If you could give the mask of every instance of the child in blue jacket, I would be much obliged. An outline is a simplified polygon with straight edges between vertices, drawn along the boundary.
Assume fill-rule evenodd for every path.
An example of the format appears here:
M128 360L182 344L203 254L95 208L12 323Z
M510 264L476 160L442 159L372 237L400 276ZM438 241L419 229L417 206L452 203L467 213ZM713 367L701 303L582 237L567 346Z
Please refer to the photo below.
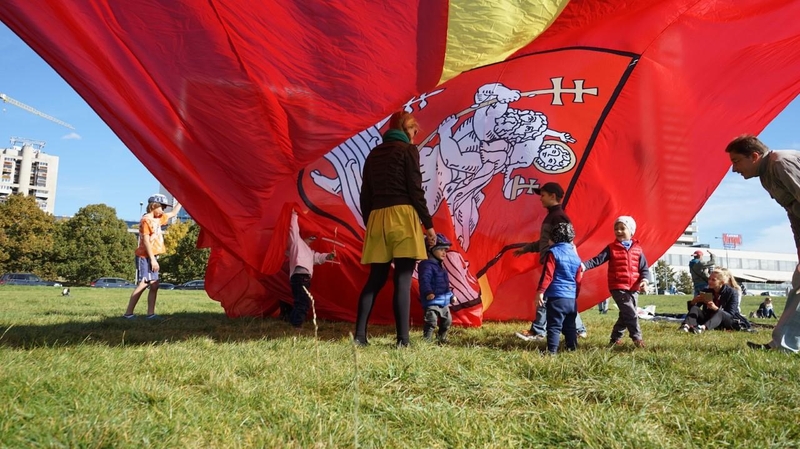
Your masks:
M576 327L577 309L577 299L582 278L582 269L580 259L573 244L575 234L573 226L569 223L563 222L557 224L552 231L550 238L550 247L545 254L545 259L537 291L537 307L546 307L547 327L547 350L552 355L556 355L558 351L561 333L565 338L565 343L567 351L573 351L577 349L577 331Z
M437 338L440 343L446 343L447 339L446 334L452 323L452 319L449 308L451 303L455 303L455 298L451 290L447 271L443 265L447 250L451 246L451 242L442 234L437 234L436 243L428 249L429 257L418 264L418 275L420 295L420 301L424 310L424 323L423 336L425 340L430 341L437 326L439 327Z

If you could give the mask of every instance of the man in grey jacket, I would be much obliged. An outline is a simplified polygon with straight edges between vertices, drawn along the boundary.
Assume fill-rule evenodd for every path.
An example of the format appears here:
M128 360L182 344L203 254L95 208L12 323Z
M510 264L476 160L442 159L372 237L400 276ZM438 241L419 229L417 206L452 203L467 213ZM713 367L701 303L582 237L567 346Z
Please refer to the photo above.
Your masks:
M732 171L741 175L746 179L758 177L763 187L777 203L787 211L799 258L800 258L800 151L772 151L753 135L745 135L737 138L728 144L725 151L729 154L732 165ZM787 298L785 309L772 333L772 341L766 344L747 343L751 348L762 349L782 350L796 353L800 351L800 298L800 263L792 276L792 290Z

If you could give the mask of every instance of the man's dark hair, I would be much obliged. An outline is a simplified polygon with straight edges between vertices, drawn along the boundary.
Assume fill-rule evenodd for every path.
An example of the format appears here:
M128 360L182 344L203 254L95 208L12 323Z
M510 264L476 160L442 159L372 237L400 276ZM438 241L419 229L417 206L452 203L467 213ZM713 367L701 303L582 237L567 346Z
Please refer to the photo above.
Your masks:
M554 182L548 182L540 187L533 189L535 194L541 195L541 192L546 192L555 195L556 200L560 202L563 198L565 193L562 187L558 183Z
M751 135L743 135L736 138L728 144L725 150L728 153L736 153L748 157L755 153L765 156L769 152L769 148L755 136Z

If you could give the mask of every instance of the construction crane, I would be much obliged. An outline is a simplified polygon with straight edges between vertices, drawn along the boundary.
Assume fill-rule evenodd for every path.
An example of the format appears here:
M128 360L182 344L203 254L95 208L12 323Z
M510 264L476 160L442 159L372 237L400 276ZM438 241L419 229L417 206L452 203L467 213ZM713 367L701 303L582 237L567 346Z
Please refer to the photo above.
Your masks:
M49 115L42 112L32 107L18 101L0 92L0 99L5 103L9 103L41 117L63 126L74 130L75 128L71 125L67 123Z
M17 145L21 147L25 145L30 145L35 149L33 150L39 151L43 150L44 146L47 145L45 141L31 139L18 137L13 137L13 135L10 139L12 146Z

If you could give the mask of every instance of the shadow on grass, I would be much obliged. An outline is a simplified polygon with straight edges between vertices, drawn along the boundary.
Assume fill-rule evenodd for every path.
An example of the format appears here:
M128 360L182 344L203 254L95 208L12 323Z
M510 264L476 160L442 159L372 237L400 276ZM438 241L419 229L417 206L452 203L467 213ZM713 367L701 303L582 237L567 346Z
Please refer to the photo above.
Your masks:
M0 347L29 349L41 347L71 346L85 344L105 345L113 347L128 345L166 344L196 339L208 339L218 342L230 342L291 339L299 337L314 339L314 324L309 320L300 331L275 318L247 317L232 319L221 313L209 312L182 312L165 315L156 320L148 320L142 316L129 320L119 317L109 317L98 320L80 319L73 314L60 312L69 321L53 324L29 324L21 325L0 323ZM481 328L455 328L450 331L448 347L460 348L483 348L507 351L525 351L535 353L545 353L547 346L545 341L526 342L516 337L508 327L502 330L488 326ZM320 341L337 342L348 342L353 331L353 323L348 322L319 320L317 336ZM394 347L395 326L370 324L369 333L372 349ZM609 349L606 340L590 339L579 339L579 351L600 350L626 354L635 350L629 340L621 347ZM411 328L412 346L423 346L431 344L421 341L422 327L416 326ZM647 347L645 351L659 350L657 345ZM765 328L761 333L769 336ZM753 338L758 339L761 335L755 334Z
M111 346L161 344L185 341L197 338L211 339L218 342L232 342L270 339L291 339L297 336L314 338L314 325L309 321L299 330L275 318L247 317L232 319L220 313L202 312L184 312L160 316L160 319L147 319L142 315L130 320L120 317L110 317L97 321L71 321L53 324L0 325L0 346L16 348L58 347L85 344L98 344ZM349 340L349 336L353 331L353 324L348 322L318 321L317 337L321 340ZM370 335L375 337L394 336L394 327L370 325Z
M546 340L534 341L525 341L513 335L501 334L491 334L489 335L462 335L450 339L448 346L465 347L478 347L508 351L524 351L548 355L547 344ZM632 343L624 345L619 347L611 348L606 344L599 343L595 340L590 340L578 339L578 351L595 350L604 350L614 352L631 352L635 349ZM567 352L562 338L560 342L559 353Z

